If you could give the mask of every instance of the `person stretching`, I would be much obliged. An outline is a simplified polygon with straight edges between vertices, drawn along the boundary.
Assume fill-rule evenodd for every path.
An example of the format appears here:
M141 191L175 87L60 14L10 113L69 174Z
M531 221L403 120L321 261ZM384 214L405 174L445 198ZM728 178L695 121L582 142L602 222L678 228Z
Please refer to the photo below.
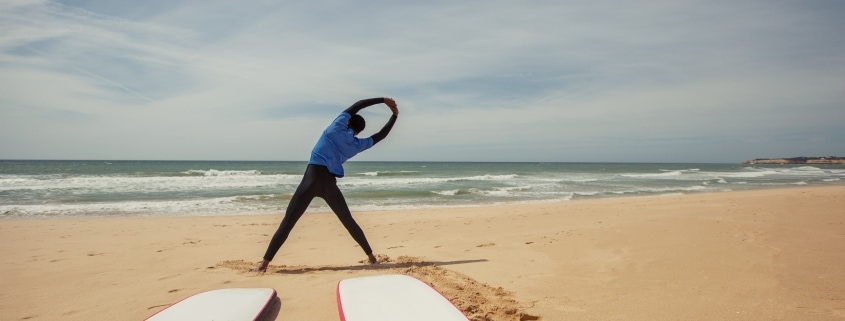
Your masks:
M353 218L343 195L337 185L337 179L344 176L343 163L357 154L370 148L385 138L391 130L398 116L398 107L392 98L372 98L358 101L342 112L324 131L311 152L311 156L302 180L291 198L284 217L269 244L262 261L253 272L265 272L267 267L287 238L296 223L304 213L314 197L323 198L367 256L371 264L377 263L376 259L363 231ZM360 139L356 136L365 129L365 119L357 113L362 109L382 102L389 107L393 114L380 131L368 138Z

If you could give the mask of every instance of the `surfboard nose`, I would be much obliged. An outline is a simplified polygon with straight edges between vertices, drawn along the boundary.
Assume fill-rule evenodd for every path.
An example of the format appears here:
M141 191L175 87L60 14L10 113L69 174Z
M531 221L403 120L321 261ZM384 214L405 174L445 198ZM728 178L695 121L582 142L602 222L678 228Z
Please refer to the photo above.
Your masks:
M252 321L256 320L266 311L277 295L275 289L269 288L227 288L202 292L186 298L171 305L145 320L150 321L173 321L194 320L199 321L210 320Z
M390 320L423 321L437 320L446 321L469 321L465 315L439 292L420 280L406 275L393 274L345 279L339 282L337 288L337 299L338 309L341 321L385 321Z

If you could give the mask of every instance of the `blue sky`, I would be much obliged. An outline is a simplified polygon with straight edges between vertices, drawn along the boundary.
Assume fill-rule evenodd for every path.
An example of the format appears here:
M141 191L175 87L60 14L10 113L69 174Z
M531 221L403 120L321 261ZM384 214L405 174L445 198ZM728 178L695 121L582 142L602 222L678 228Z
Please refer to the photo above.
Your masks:
M354 160L634 162L738 162L750 158L845 155L845 2L839 1L552 1L193 1L64 1L0 0L0 159L306 160L321 131L342 110L361 98L392 96L399 104L401 116L389 138ZM389 115L389 109L379 104L361 112L369 120L365 136L375 133Z

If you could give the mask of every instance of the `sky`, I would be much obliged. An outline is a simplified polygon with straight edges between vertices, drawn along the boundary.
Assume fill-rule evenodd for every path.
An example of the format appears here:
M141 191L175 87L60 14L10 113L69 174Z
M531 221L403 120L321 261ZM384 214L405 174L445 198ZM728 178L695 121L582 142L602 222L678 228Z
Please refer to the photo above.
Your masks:
M517 1L366 1L68 0L0 0L0 159L211 160L306 160L323 129L343 110L360 99L391 96L399 104L399 119L387 139L352 160L376 161L666 162L740 162L747 159L805 156L845 156L845 2L837 0L691 0L608 1L594 0ZM369 126L360 136L367 137L379 130L391 113L386 106L376 105L361 111Z

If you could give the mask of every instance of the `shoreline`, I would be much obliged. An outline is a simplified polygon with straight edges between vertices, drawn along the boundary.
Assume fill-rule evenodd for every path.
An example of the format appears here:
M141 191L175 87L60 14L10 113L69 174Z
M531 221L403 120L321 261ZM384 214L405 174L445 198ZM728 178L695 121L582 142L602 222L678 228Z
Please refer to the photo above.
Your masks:
M365 215L369 213L416 211L433 210L467 209L487 207L535 205L577 202L583 202L622 199L655 198L688 196L725 193L758 191L807 188L845 187L845 183L830 183L825 185L818 184L814 185L800 184L788 185L756 186L752 188L685 192L672 192L663 194L629 195L622 194L610 196L606 195L592 196L573 196L567 199L530 200L482 203L462 205L425 205L407 208L365 209L355 209L355 204L349 204L353 214L358 215ZM27 217L17 216L0 216L0 221L37 220L69 220L92 219L147 218L209 217L239 217L284 215L284 208L274 212L260 213L226 214L208 214L208 215L193 213L173 215L167 214L147 214L87 215L57 215L53 216L41 215ZM313 204L309 207L306 213L321 214L332 214L331 210L323 203L319 208ZM314 199L320 205L321 199Z
M338 320L334 290L339 279L389 273L409 274L430 283L478 320L563 320L625 319L630 320L755 320L800 319L833 320L845 318L845 270L845 185L795 187L666 196L622 197L532 204L354 213L383 264L370 267L361 263L365 256L333 215L304 215L264 276L246 273L260 258L282 215L264 215L27 219L0 220L0 252L6 260L0 267L0 286L8 291L0 292L0 316L5 320L35 320L144 319L167 305L198 292L225 287L274 287L282 303L276 319ZM510 307L507 314L495 307Z
M596 164L489 163L485 164L443 163L376 163L364 162L349 169L351 174L338 181L354 212L488 205L556 201L752 189L774 185L789 186L800 184L815 185L845 184L845 167L805 166L757 166L714 164L645 164L634 163ZM7 197L0 202L0 218L78 216L183 216L269 214L282 212L301 179L301 165L285 163L176 163L172 162L104 165L83 165L71 162L46 164L26 163L4 167L0 182ZM327 213L328 207L318 201L310 208Z

